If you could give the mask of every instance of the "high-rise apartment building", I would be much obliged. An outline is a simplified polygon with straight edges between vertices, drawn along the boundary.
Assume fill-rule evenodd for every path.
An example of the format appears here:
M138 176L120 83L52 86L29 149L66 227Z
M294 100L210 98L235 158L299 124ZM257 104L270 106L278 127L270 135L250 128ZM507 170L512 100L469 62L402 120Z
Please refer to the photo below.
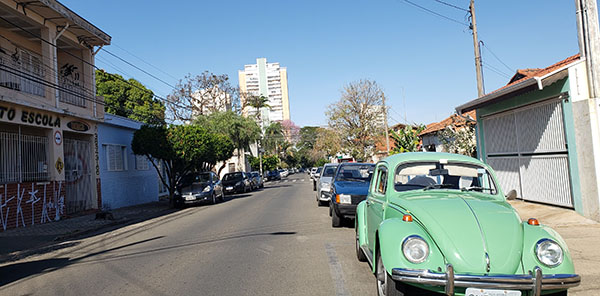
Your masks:
M256 64L245 65L244 70L240 70L238 74L240 87L241 92L254 96L263 96L268 99L268 104L271 108L263 108L260 110L262 123L265 126L272 122L278 121L289 120L290 114L287 80L287 68L281 67L279 63L267 63L266 58L258 58ZM247 105L243 96L242 98L243 114L246 116L256 114L256 109Z

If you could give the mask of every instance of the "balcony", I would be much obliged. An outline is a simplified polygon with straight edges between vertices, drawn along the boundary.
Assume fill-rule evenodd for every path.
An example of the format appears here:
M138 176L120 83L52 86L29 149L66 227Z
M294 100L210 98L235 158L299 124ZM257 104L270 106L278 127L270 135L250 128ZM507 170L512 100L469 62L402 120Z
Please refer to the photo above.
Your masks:
M44 80L45 69L43 69L40 57L23 50L17 50L15 54L10 55L4 52L0 52L0 86L33 95L44 97L45 93L44 83L40 83Z

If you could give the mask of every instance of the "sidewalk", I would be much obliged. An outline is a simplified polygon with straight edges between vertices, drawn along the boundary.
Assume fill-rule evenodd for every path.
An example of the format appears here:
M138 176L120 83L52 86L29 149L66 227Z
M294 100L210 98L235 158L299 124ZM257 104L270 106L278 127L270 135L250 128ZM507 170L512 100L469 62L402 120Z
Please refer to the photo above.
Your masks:
M66 247L71 246L76 243L66 244L61 244L62 241L72 238L94 233L106 228L139 222L175 211L176 210L170 208L167 200L166 200L139 205L116 209L111 212L114 218L113 220L103 219L96 220L96 214L94 213L53 222L29 226L21 228L10 229L0 233L0 263L11 261L26 257L33 254L39 254Z
M581 285L575 288L569 289L569 295L598 295L600 288L600 247L600 223L594 221L586 218L571 210L545 205L521 201L510 201L511 205L515 208L523 220L530 218L537 218L543 224L550 226L560 234L566 241L574 263L576 273L580 275L582 280Z

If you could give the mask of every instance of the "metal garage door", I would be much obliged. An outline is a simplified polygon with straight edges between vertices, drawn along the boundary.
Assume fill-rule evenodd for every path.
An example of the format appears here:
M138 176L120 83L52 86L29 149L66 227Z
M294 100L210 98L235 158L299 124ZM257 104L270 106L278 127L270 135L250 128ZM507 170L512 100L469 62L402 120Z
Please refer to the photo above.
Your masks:
M506 192L512 189L516 189L519 196L526 200L541 202L563 206L572 207L572 199L566 141L564 127L562 101L558 99L552 99L546 101L509 111L496 114L483 118L484 142L487 163L496 171L502 189Z

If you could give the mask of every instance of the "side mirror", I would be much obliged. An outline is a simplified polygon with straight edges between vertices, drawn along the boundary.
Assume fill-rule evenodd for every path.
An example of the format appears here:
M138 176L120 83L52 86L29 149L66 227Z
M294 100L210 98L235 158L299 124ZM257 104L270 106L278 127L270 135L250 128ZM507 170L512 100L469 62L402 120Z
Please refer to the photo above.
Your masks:
M517 198L517 194L516 190L513 189L509 191L507 195L506 193L506 200L515 200Z

